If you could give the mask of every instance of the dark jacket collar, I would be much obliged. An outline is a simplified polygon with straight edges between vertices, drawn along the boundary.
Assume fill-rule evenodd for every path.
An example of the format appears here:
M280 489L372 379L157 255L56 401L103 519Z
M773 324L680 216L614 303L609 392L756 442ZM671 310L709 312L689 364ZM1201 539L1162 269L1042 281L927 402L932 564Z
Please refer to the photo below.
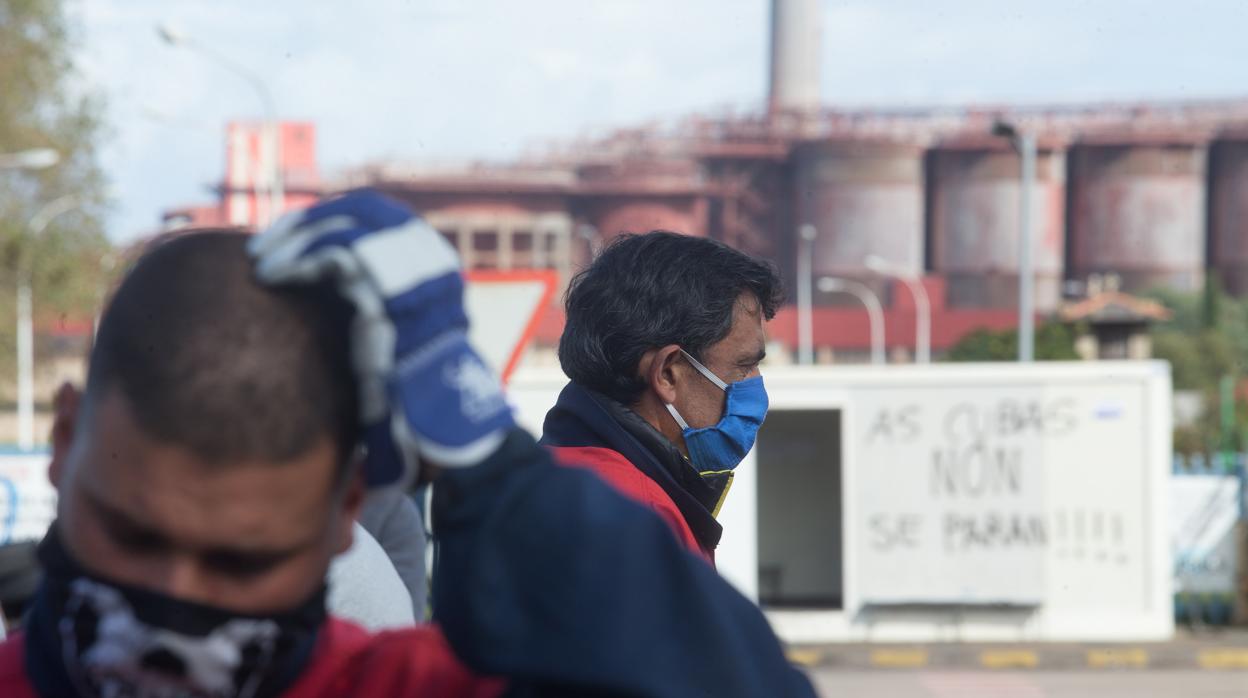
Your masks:
M557 403L546 415L541 443L553 447L604 447L618 452L663 489L677 506L700 544L709 551L716 547L722 534L722 527L712 514L723 496L722 486L710 484L669 440L629 408L601 394L570 382L561 393Z

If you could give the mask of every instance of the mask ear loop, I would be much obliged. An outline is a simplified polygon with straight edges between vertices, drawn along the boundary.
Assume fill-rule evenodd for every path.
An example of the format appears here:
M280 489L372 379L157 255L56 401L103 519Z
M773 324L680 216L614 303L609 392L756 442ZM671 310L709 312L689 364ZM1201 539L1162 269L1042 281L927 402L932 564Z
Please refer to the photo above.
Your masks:
M682 348L678 349L692 365L705 377L723 391L727 391L727 384L691 355Z
M665 406L680 428L686 431L690 430L689 426L676 409L672 403L665 403Z
M727 388L727 384L686 351L682 348L678 348L682 355L689 361L691 365L705 377L720 389L726 392ZM665 406L676 422L681 429L687 431L691 429L687 423L671 403L665 403Z

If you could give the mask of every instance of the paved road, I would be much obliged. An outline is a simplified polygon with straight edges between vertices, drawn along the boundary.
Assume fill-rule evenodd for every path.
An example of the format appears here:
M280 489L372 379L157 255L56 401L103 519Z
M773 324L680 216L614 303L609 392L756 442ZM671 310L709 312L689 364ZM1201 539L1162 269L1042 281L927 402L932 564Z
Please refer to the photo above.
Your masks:
M817 688L824 698L860 697L869 698L1241 698L1248 697L1248 671L1174 671L1064 672L1036 671L1030 672L872 671L845 672L821 667L812 671Z

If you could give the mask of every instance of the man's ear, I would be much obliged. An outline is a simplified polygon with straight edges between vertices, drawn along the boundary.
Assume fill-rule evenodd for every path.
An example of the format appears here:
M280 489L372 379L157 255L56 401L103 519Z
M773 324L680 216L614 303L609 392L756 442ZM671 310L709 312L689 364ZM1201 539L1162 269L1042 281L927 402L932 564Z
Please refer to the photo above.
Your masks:
M52 428L50 436L52 455L48 470L48 476L52 485L58 489L62 478L66 461L73 443L75 432L77 428L82 399L80 391L70 383L63 383L54 395L53 406L54 412Z
M639 367L641 375L655 395L665 404L670 404L676 402L677 365L680 354L679 345L672 344L647 352L643 357Z

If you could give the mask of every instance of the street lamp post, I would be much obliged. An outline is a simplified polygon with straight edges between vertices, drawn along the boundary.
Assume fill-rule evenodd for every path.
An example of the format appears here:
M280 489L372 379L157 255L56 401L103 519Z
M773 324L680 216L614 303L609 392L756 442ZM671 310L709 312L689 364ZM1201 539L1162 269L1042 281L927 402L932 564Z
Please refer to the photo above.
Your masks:
M915 359L917 363L930 364L931 328L931 311L930 300L922 281L905 270L876 255L869 255L865 261L865 266L874 273L890 277L902 282L908 289L914 299L916 310L916 340Z
M31 291L28 271L23 269L19 259L18 285L16 297L17 325L16 329L18 381L18 444L21 449L26 450L33 448L33 331ZM52 167L60 161L60 152L51 148L35 148L8 154L0 154L0 169L17 169L38 170ZM47 224L40 219L41 210L31 222L40 222L41 228Z
M1034 134L1021 132L1012 125L997 121L992 130L993 135L1008 138L1020 157L1020 200L1019 213L1020 217L1019 266L1019 277L1018 362L1030 362L1034 360L1034 281L1032 199L1035 178L1037 142Z
M809 365L813 364L813 313L812 302L813 272L813 250L818 231L812 224L804 224L798 229L800 238L797 265L798 286L797 291L798 313L798 335L799 365Z
M34 392L32 279L33 269L31 263L21 264L18 273L17 306L18 433L18 447L26 452L34 448ZM32 241L38 237L56 217L80 207L82 201L72 194L50 201L29 220L28 233Z
M882 305L877 295L868 287L864 284L847 279L825 276L818 279L818 287L821 292L828 293L840 292L855 296L866 308L868 314L871 346L871 364L885 364L885 331Z
M257 227L264 228L281 214L284 207L284 184L282 175L280 133L275 105L268 87L258 75L225 55L206 46L166 24L157 26L157 33L163 41L173 47L184 47L201 55L247 82L259 97L265 114L264 127L264 139L269 151L266 156L270 164L270 185L267 210L263 216L259 210L260 198L257 191Z
M580 223L575 225L576 234L585 241L589 252L591 262L598 254L600 250L599 233L596 227L587 223Z

